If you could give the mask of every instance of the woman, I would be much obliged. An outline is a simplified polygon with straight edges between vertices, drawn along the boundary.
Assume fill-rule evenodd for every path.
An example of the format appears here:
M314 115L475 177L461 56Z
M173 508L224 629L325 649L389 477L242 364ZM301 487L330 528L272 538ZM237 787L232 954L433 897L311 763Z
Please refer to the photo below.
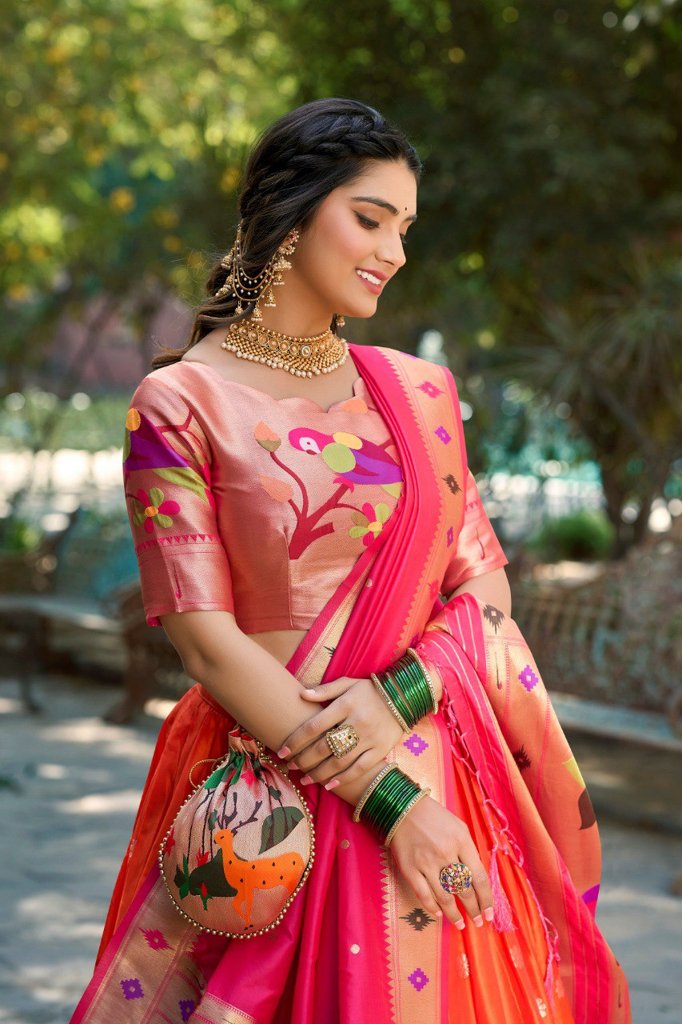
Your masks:
M280 119L260 138L247 165L236 243L214 269L187 348L161 354L134 394L128 414L124 477L148 623L164 627L196 685L179 701L161 730L131 840L114 892L95 973L73 1021L177 1021L324 1024L359 1022L618 1022L630 1020L626 981L593 921L600 870L598 834L586 792L532 659L512 619L504 556L484 512L467 462L455 382L447 369L392 349L348 344L336 333L343 316L371 317L384 288L405 263L404 241L415 216L420 160L403 135L372 109L350 99L312 101ZM235 721L276 753L306 790L316 830L315 865L279 925L247 942L193 931L174 910L155 868L159 846L187 792L192 764L224 755ZM418 715L390 686L410 662L431 709ZM384 799L391 776L409 793L383 826L368 808ZM350 750L336 750L342 723Z

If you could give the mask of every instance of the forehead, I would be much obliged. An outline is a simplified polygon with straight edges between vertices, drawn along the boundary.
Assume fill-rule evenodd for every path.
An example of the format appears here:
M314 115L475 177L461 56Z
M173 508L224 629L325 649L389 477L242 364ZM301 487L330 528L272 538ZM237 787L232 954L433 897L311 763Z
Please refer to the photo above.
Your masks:
M402 212L406 209L409 214L416 212L417 190L417 182L415 176L404 161L387 161L371 160L365 166L361 174L351 182L340 187L338 191L346 197L358 195L368 195L380 197L390 202Z

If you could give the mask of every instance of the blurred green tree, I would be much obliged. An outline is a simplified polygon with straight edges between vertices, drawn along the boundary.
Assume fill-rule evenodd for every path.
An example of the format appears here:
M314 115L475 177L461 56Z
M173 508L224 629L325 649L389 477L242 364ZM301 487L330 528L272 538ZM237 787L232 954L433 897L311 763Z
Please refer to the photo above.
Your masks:
M193 302L199 292L206 248L219 253L231 235L240 170L257 131L286 109L321 95L348 95L373 104L406 129L425 161L418 225L411 233L401 288L387 295L380 319L352 327L357 339L412 349L424 328L441 329L452 366L465 380L519 365L519 350L535 349L522 370L550 397L559 394L552 373L562 376L587 337L599 339L590 355L590 386L581 384L569 405L571 421L601 463L610 514L623 545L642 532L622 528L622 501L635 500L645 524L649 497L662 488L677 427L675 397L666 390L658 404L652 398L679 370L679 314L675 289L656 287L640 300L631 265L644 250L655 277L676 275L682 195L679 184L682 142L682 24L677 0L377 0L373 3L296 0L122 0L114 7L103 0L28 0L9 9L3 22L0 93L4 98L4 142L0 149L0 299L4 307L3 351L8 389L15 390L42 358L52 325L65 310L77 315L94 295L103 299L60 390L67 398L112 309L123 313L148 345L147 322L168 289ZM472 393L472 435L511 436L516 447L524 440L518 430L500 430L501 407ZM609 399L594 381L606 366Z
M682 205L679 170L682 165L682 21L676 0L517 0L433 0L381 0L371 5L300 2L294 22L291 2L274 0L277 31L298 59L299 102L324 93L359 96L396 119L414 140L425 161L418 226L411 234L404 286L386 315L369 328L371 339L403 347L425 327L438 327L473 407L472 440L506 434L517 449L526 419L516 418L517 431L501 430L501 388L492 407L490 387L467 393L465 381L492 368L503 377L513 372L568 410L574 433L584 439L601 469L609 514L621 553L644 534L653 497L663 492L674 458L679 455L682 354L679 294ZM624 503L633 502L635 521L622 521Z
M190 292L204 247L222 251L234 219L234 196L242 164L259 122L277 116L291 91L291 80L277 72L277 45L264 9L242 0L217 5L208 0L174 0L161 4L145 0L125 0L113 6L103 0L72 0L67 4L37 0L9 6L0 29L4 59L0 65L0 95L4 98L3 143L0 147L0 250L1 254L0 298L5 308L2 345L7 388L13 391L42 359L52 326L64 312L78 317L92 297L103 296L96 318L61 385L65 396L101 337L106 320L115 308L146 338L146 326L166 290Z

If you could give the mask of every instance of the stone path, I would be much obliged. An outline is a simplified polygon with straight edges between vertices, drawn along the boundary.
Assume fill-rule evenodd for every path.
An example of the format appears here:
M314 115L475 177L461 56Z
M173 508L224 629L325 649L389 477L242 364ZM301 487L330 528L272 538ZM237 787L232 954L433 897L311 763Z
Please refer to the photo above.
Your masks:
M26 716L16 698L16 686L9 680L0 681L0 975L0 1023L5 1024L65 1024L88 981L114 879L128 838L156 734L168 705L157 701L150 706L153 714L131 729L103 724L99 717L117 695L111 687L84 680L53 676L39 679L34 690L44 710L38 717ZM682 870L682 835L638 828L601 816L605 869L598 917L603 930L628 973L632 989L635 1024L679 1021L682 1001L682 899L668 894L672 877ZM589 785L594 773L603 807L609 808L608 765L603 747L588 748L589 739L582 737L579 758ZM611 786L625 804L617 772ZM627 786L636 785L636 771L627 776ZM637 793L632 791L627 802L637 801Z

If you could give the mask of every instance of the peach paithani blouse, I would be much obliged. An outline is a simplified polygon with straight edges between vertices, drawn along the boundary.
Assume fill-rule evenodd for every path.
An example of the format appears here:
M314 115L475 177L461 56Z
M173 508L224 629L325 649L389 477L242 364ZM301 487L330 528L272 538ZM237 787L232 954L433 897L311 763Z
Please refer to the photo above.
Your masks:
M398 453L381 414L375 407L361 376L354 381L353 396L325 409L308 397L275 398L248 385L226 379L215 368L193 361L181 361L150 372L136 388L127 413L123 468L126 502L138 561L146 619L149 625L160 625L160 616L173 611L228 610L246 634L275 629L308 629L367 545L371 545L394 511L404 483ZM447 596L467 579L508 563L484 510L474 478L468 473L464 524L440 589Z

